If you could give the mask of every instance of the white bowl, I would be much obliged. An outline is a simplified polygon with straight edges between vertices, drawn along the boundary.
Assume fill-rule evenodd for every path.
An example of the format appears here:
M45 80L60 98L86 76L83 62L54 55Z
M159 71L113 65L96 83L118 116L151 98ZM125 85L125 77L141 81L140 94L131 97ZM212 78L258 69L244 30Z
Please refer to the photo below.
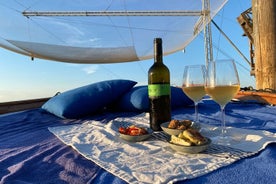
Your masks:
M206 143L205 143L201 145L188 146L180 145L169 142L170 147L174 150L178 152L189 153L193 153L191 154L203 152L204 151L209 147L211 143L211 139L204 137L207 139Z
M149 138L153 132L154 131L148 128L146 129L148 133L148 134L134 136L125 134L119 133L120 138L121 138L127 141L132 142L136 142L143 141Z
M168 128L168 126L170 122L164 122L166 123L162 123L161 126L162 130L168 134L171 135L176 135L176 136L180 134L180 133L184 131L185 130L174 129ZM200 129L200 125L197 123L192 122L191 126L189 127L191 127L198 130Z

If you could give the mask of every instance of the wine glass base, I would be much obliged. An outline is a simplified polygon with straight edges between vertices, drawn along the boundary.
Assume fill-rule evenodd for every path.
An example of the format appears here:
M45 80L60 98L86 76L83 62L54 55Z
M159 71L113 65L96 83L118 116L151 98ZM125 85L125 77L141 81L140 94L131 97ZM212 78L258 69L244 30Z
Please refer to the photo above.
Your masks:
M228 146L231 145L232 140L233 139L228 136L220 136L222 135L212 138L212 142L215 144Z

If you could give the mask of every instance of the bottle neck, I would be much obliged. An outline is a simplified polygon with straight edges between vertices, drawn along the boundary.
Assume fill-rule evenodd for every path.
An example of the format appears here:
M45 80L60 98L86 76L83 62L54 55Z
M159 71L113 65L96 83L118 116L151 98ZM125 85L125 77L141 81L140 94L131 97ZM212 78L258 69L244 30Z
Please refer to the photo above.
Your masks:
M155 38L154 41L154 62L157 63L163 63L163 56L162 43L162 39L160 38Z

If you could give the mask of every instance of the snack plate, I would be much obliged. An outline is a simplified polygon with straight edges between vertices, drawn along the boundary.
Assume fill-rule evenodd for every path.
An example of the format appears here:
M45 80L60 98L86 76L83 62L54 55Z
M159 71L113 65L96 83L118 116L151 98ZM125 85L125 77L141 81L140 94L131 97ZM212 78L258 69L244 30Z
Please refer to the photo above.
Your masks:
M148 134L142 135L133 136L120 133L119 134L120 138L121 138L127 141L132 142L136 142L143 141L149 138L153 132L153 130L148 128L145 129L148 131Z
M168 134L171 135L177 135L175 136L180 135L178 134L182 132L185 130L174 129L168 128L168 126L170 122L164 122L166 123L162 123L161 126L162 130ZM193 128L198 130L200 129L200 125L198 123L192 122L191 127L193 127Z
M210 139L206 137L205 137L207 140L207 142L201 145L189 146L180 145L172 143L171 143L168 141L171 148L176 151L178 152L189 153L197 153L201 152L205 150L209 147L211 143L211 139Z

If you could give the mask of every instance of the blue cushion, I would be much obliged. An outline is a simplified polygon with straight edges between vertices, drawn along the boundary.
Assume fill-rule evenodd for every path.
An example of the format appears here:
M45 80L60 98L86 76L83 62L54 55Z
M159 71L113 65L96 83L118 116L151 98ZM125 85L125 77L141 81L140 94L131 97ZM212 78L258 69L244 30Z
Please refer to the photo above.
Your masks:
M55 115L62 118L70 118L74 119L83 117L94 113L104 108L119 98L125 93L129 91L137 82L128 80L117 79L119 80L111 80L99 82L73 89L62 93L49 99L45 104L43 104L42 108Z
M121 98L118 104L120 110L125 111L135 111L148 112L149 110L148 90L148 86L138 86L133 88ZM181 88L171 86L171 108L174 109L182 106L191 105L193 104L193 101L185 95Z

